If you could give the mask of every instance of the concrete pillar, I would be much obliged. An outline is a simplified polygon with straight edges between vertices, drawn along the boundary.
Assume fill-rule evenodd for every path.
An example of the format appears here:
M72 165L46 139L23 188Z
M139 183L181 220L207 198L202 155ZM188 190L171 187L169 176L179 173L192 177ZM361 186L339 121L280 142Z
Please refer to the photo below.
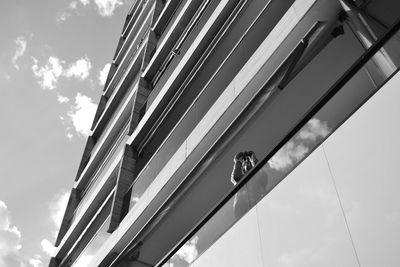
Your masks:
M146 105L147 100L150 93L151 92L149 83L144 79L140 77L138 88L136 92L135 93L131 116L130 126L128 134L131 135L137 126L142 116L143 116L142 111L143 106Z
M124 202L124 197L135 178L135 168L136 164L137 156L136 150L127 144L124 149L124 153L119 167L118 175L116 183L116 189L111 210L111 218L109 227L108 232L113 232L117 228L119 224L122 219Z
M371 28L368 23L366 17L363 13L363 11L356 7L353 1L349 0L339 0L347 16L347 20L346 21L364 48L367 49L378 39L376 35ZM366 66L367 70L374 79L385 79L391 75L396 69L396 67L393 61L390 56L384 48L381 48L375 55L372 59L372 64L367 64Z

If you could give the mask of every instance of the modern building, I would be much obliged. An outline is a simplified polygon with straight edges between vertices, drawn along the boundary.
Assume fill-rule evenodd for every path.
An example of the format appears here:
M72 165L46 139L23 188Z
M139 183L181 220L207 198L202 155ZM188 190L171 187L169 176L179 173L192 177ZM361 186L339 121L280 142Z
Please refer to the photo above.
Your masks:
M56 243L57 248L49 266L155 266L159 267L206 266L400 266L400 137L400 33L400 2L394 0L136 0L129 11L87 142ZM236 154L252 150L259 160L237 184L230 180Z

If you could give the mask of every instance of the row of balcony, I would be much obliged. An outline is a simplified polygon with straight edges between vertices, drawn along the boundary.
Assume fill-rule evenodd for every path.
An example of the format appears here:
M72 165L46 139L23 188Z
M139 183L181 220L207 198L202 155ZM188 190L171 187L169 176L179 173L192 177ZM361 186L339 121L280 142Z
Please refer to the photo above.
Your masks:
M103 122L101 134L98 130L94 131L99 135L95 135L97 140L91 150L86 166L79 177L75 187L80 189L80 202L70 216L68 224L71 228L67 232L61 241L60 248L57 254L65 254L65 250L64 245L70 236L77 224L81 223L82 218L87 217L87 207L92 205L93 198L98 193L99 187L103 186L110 177L109 169L111 165L115 166L115 160L119 161L121 149L129 136L128 133L131 110L135 100L134 95L138 87L142 62L145 55L145 50L149 34L149 28L153 18L147 9L140 10L136 9L135 14L140 14L142 21L130 27L128 38L131 42L125 42L125 47L129 47L121 60L119 68L111 84L113 88L105 91L109 99L102 115L103 119L99 120ZM146 5L147 1L144 1L142 8L151 8L153 5ZM128 33L128 24L124 31ZM105 117L109 117L106 124ZM134 16L130 16L132 22ZM97 122L96 129L100 125ZM135 77L133 80L129 77Z

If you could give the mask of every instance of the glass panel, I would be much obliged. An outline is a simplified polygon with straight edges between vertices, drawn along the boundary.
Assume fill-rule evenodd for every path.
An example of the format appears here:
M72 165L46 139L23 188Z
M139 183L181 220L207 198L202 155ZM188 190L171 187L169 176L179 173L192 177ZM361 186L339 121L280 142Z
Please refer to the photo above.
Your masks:
M326 266L358 266L336 194L331 179L328 167L321 149L317 149L300 165L296 168L272 191L257 205L257 210L260 234L261 245L263 253L264 266L294 266L299 267Z
M99 233L99 229L105 228L104 222L106 221L110 214L111 206L113 198L113 190L107 198L101 205L98 209L98 213L94 214L92 221L88 222L86 228L83 230L81 235L63 260L60 266L71 266L72 263L76 262L77 259L81 257L82 252L87 245L91 243L96 233ZM81 260L85 262L87 261Z
M243 202L248 201L251 208L264 198L257 208L259 215L259 225L264 253L264 265L269 266L357 266L357 246L352 245L350 233L346 227L346 220L340 206L340 199L336 192L331 174L323 150L319 149L301 165L296 167L337 128L363 104L392 73L386 73L381 80L371 79L369 65L376 64L376 59L373 57L359 70L323 108L319 111L263 166L241 190L246 192L247 198L241 198ZM343 190L348 192L348 210L364 201L366 206L380 208L378 213L367 212L365 218L358 218L359 242L364 244L365 253L378 260L370 266L380 265L382 258L388 255L371 255L379 246L391 256L386 259L388 266L394 266L391 261L397 254L392 250L399 246L399 235L392 232L398 229L400 209L398 204L400 200L395 192L398 184L389 178L383 187L380 179L375 179L385 173L383 169L378 173L364 167L365 163L360 160L358 169L369 172L374 183L364 180L365 175L359 175L360 179L353 189L357 188L363 195L360 201L356 199L357 195L348 188ZM188 266L189 262L196 264L196 259L234 224L245 212L239 212L234 217L235 195L187 242L169 260L169 266ZM390 151L390 140L396 140L400 127L388 135L380 130L386 126L386 116L383 114L375 119L384 125L373 129L380 132L382 139L386 139ZM340 141L331 146L341 151L335 153L339 162L348 164L352 162L343 158L352 144L350 140L344 147ZM174 259L181 259L188 247L196 251L184 265L175 265ZM393 224L393 228L387 228L377 231L376 228L383 228L377 222L385 219ZM372 169L376 159L384 167L386 162L379 157L371 157L368 166ZM343 188L347 186L352 177L343 174ZM367 149L370 142L363 138L359 145ZM360 234L370 230L370 239L363 239ZM392 249L388 249L377 242L378 236ZM382 150L378 142L376 149L381 151L376 155L384 156L386 150ZM400 150L400 144L397 149L392 150L392 160L397 159L394 152ZM371 127L375 127L369 120L370 113L364 120ZM353 135L355 140L363 135L363 129L357 134ZM392 109L393 121L400 112ZM287 180L270 193L286 176ZM370 191L363 191L366 183L370 185ZM388 187L393 188L393 193L385 194ZM384 202L371 203L375 198L379 198ZM383 194L371 197L378 189ZM341 167L344 174L349 167ZM370 139L375 138L371 129ZM393 106L398 109L399 105L395 102ZM366 220L371 227L366 229ZM392 234L391 238L385 239L381 234L387 237ZM360 154L369 155L368 150ZM383 215L372 219L377 214ZM393 99L398 99L398 93ZM392 166L398 166L394 161ZM392 174L399 173L393 170ZM268 197L263 197L269 192Z
M211 219L205 226L184 245L181 248L170 260L171 266L178 267L184 267L188 266L209 247L228 229L245 214L249 211L250 205L247 185L239 190L237 194L213 217Z
M231 229L213 244L212 249L208 250L197 259L192 265L196 267L214 266L223 267L240 267L244 266L259 267L263 266L262 260L258 226L256 210L250 210L240 221L233 225Z
M110 219L110 215L97 232L90 242L86 247L79 257L74 263L72 266L75 267L83 267L87 266L99 249L106 241L111 234L107 232L109 225Z
M80 217L81 212L84 205L90 197L94 192L100 182L102 182L106 173L110 168L111 165L118 156L121 156L121 153L119 153L124 146L126 141L129 137L127 134L129 128L127 124L123 129L119 137L112 146L107 156L104 160L99 166L99 168L87 187L82 198L77 207L71 219L71 225L76 218ZM111 176L116 174L114 170ZM108 179L109 177L105 178Z
M337 187L354 241L362 266L386 266L391 267L400 266L400 255L397 251L400 247L400 196L399 192L400 184L399 174L400 128L400 122L399 118L400 110L399 100L400 96L399 86L400 82L400 74L398 73L371 99L324 143L326 153Z

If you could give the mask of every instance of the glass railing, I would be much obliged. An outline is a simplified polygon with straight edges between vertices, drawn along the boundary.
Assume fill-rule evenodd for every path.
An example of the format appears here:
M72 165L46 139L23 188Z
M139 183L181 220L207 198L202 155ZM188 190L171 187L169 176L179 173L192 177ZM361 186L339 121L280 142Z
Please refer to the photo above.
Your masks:
M176 0L180 2L177 7L174 11L172 15L170 17L167 23L166 23L158 42L160 45L166 37L168 33L172 27L179 14L182 10L185 5L182 0Z
M98 251L100 247L104 244L111 234L107 232L109 225L111 216L109 216L104 222L82 252L81 253L78 258L72 265L74 267L86 267L93 258Z
M86 223L85 228L77 239L75 243L67 254L67 256L61 261L60 266L71 266L71 264L79 264L74 266L86 266L87 262L91 259L90 256L92 254L97 250L96 248L102 244L102 240L110 235L107 232L110 219L110 215L112 200L113 200L114 190L112 190L105 199L100 205L93 217L90 221Z
M120 115L120 111L125 107L127 99L129 98L130 94L135 87L136 87L140 77L140 74L137 74L135 78L129 87L129 88L119 103L117 107L108 121L107 124L101 134L97 141L92 150L92 155L95 155L104 141L107 137L107 132L109 128L113 126L113 123L116 118L116 117Z
M152 79L151 83L154 89L150 94L148 98L150 106L154 100L171 74L174 70L180 59L177 59L177 55L181 55L181 49L184 44L188 40L190 35L198 24L204 13L209 6L211 2L209 1L205 1L198 8L188 24L180 35L177 41L171 51L169 51L163 62L157 71Z
M107 170L109 170L111 166L117 157L121 157L122 153L122 149L126 142L129 137L127 134L129 127L129 122L122 129L122 130L111 147L109 152L104 160L99 166L95 174L92 179L86 187L82 194L82 198L75 210L71 218L70 226L74 222L76 218L79 218L82 214L84 206L94 193L99 184L103 181ZM117 174L113 173L118 170L114 170L111 176Z
M283 138L275 149L267 155L251 170L245 176L221 202L183 238L181 242L156 266L171 267L191 266L209 248L229 229L277 185L284 179L334 131L366 101L391 77L397 72L400 65L400 50L397 37L393 37L400 28L400 20L383 38L378 41L360 57L346 73L323 95L298 124L294 126L288 134ZM382 63L382 54L388 55L389 60L394 67L390 72L382 72L378 66ZM276 88L267 88L267 90L275 90Z
M125 54L123 59L122 59L121 63L118 67L105 92L105 95L108 96L108 99L112 99L116 93L115 89L119 87L122 81L124 81L120 79L125 75L126 71L130 66L133 60L136 56L142 45L144 41L148 35L150 30L150 26L142 27L141 31L137 35L134 41L130 45L128 53Z

